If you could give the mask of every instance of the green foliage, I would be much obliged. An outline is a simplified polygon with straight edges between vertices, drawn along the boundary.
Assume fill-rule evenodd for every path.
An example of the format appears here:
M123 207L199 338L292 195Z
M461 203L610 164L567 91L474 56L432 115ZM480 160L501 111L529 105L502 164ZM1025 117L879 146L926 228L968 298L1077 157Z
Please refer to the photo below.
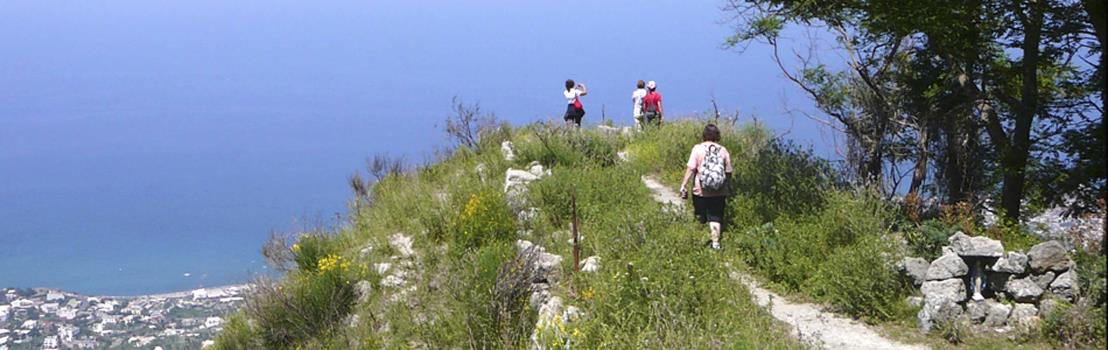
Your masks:
M472 194L458 213L453 223L453 243L459 247L468 248L475 248L481 246L487 242L509 240L515 232L514 219L502 193L488 189Z
M300 236L297 242L292 245L291 250L293 254L293 259L299 270L311 272L317 271L319 261L338 250L337 241L332 237L319 233L311 233Z
M812 297L829 303L843 312L872 322L891 319L905 312L906 308L902 301L909 289L900 280L892 265L896 258L896 248L890 244L885 225L892 216L891 208L868 196L833 191L828 193L826 206L820 211L807 215L779 217L776 221L748 230L735 239L745 261L770 280L790 291L808 290Z
M236 313L228 318L225 324L222 332L220 332L214 340L215 343L211 349L218 350L247 350L259 348L260 346L257 342L256 336L244 315L240 313Z
M928 220L919 225L908 228L905 233L904 236L908 244L909 252L911 256L923 258L929 261L933 260L941 256L941 247L949 244L948 238L954 233L956 229L939 220Z
M748 153L735 159L734 164L733 187L741 199L730 202L751 202L747 206L752 207L755 221L748 224L759 224L772 221L781 215L795 215L814 212L823 206L826 194L833 187L834 181L829 162L814 156L810 149L803 149L790 142L778 140L774 140L756 153Z
M1054 345L1064 348L1074 348L1103 349L1105 345L1106 329L1106 316L1104 307L1094 307L1084 303L1073 305L1064 301L1060 301L1053 311L1045 317L1040 328L1041 335Z
M625 144L624 138L620 136L609 136L600 131L594 130L577 129L559 124L552 125L538 123L528 127L534 132L517 144L518 151L517 155L524 164L535 161L550 167L610 166L616 163L616 154Z

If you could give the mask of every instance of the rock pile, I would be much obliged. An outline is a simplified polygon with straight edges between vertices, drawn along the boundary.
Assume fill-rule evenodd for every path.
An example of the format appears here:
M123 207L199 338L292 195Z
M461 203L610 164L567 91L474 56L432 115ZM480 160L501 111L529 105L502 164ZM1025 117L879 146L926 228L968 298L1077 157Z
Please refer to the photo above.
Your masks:
M551 171L536 161L530 163L527 170L521 170L509 168L506 172L504 190L509 206L517 211L523 209L526 204L526 195L529 183L551 175Z
M557 283L562 278L561 269L562 256L546 252L544 248L525 240L517 240L516 245L521 254L531 254L535 258L527 260L533 264L536 272L530 288L532 292L529 299L530 306L538 312L536 326L531 337L531 350L546 350L544 338L555 337L559 339L558 344L568 340L570 335L560 333L564 326L574 322L582 316L582 312L578 307L565 305L561 297L551 294L551 285ZM600 264L597 258L596 265Z
M949 238L950 245L943 247L943 256L929 263L919 258L906 258L899 263L901 272L919 286L923 295L922 308L918 315L921 329L927 333L937 324L967 319L972 324L993 328L1018 327L1031 327L1044 317L1057 298L1073 302L1078 294L1078 283L1073 260L1067 255L1067 251L1058 241L1049 241L1036 245L1025 253L1014 251L1005 252L1001 242L984 237L971 237L959 232Z

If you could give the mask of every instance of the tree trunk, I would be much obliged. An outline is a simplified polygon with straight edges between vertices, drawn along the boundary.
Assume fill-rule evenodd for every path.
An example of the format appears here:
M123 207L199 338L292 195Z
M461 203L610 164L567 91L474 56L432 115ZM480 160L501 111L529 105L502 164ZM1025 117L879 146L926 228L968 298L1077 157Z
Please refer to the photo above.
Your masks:
M925 181L928 170L929 154L928 144L929 142L929 128L923 125L921 125L919 129L919 138L917 146L919 154L917 158L911 184L908 192L910 196L919 196L919 191Z
M1003 173L1002 206L1008 219L1018 221L1020 214L1020 206L1024 195L1026 172L1026 165L1030 150L1030 133L1034 118L1038 110L1038 65L1040 58L1041 29L1043 18L1042 4L1031 0L1027 6L1027 13L1021 20L1025 31L1022 46L1023 56L1021 60L1022 70L1021 99L1015 114L1015 123L1007 151L1002 156Z

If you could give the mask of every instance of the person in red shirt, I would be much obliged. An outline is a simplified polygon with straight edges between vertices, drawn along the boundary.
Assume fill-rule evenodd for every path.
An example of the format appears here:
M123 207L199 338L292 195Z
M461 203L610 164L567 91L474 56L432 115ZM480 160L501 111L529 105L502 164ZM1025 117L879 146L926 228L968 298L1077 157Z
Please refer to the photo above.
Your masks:
M656 91L657 86L655 81L649 81L646 86L648 91L646 95L643 99L643 119L646 124L660 125L663 120L664 111L661 94Z

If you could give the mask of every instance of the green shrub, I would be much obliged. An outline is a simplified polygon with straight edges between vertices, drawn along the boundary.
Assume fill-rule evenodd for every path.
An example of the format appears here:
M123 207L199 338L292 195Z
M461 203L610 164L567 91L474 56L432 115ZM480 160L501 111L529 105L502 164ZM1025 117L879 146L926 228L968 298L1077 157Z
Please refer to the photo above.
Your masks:
M463 207L459 211L453 224L453 241L458 247L471 248L478 247L488 242L509 240L515 233L514 219L502 193L492 190L483 190L477 193L471 194Z
M830 191L834 182L830 165L827 161L814 156L810 149L804 149L790 142L776 139L758 151L739 157L733 152L734 171L732 188L750 202L750 207L759 220L758 224L772 221L781 215L797 215L813 212L821 208L825 201L824 195Z
M256 349L262 346L257 341L256 335L246 319L242 313L236 313L229 317L226 322L222 331L216 337L212 349L217 350L245 350Z
M908 312L904 299L907 293L907 287L900 281L898 273L891 267L887 254L894 250L886 242L874 236L869 236L855 244L838 249L819 265L819 269L810 282L812 286L812 294L821 300L828 302L842 312L871 322L894 319Z
M615 164L617 152L623 148L626 142L624 137L617 135L608 135L595 130L578 129L564 126L560 124L548 124L538 123L529 127L534 133L516 145L518 158L525 164L534 160L551 167L608 166Z
M949 244L948 238L955 232L956 228L952 227L940 220L928 220L918 225L914 225L906 230L904 235L908 245L909 251L912 256L923 258L929 261L933 260L941 255L941 247Z
M311 233L300 236L296 243L290 248L293 254L293 259L300 271L312 272L317 271L319 260L338 251L337 241L328 235L320 233Z
M300 344L309 340L328 339L335 330L335 325L349 314L355 299L354 282L367 278L368 272L364 265L356 265L339 255L331 253L318 259L314 268L310 270L304 269L290 273L285 280L278 283L260 281L254 285L254 289L243 310L247 318L257 323L256 334L265 348L276 349L293 348L295 344Z
M1105 321L1106 315L1103 307L1094 307L1086 303L1075 305L1062 301L1055 308L1044 320L1040 329L1041 335L1054 345L1064 348L1079 348L1104 349L1106 336Z

